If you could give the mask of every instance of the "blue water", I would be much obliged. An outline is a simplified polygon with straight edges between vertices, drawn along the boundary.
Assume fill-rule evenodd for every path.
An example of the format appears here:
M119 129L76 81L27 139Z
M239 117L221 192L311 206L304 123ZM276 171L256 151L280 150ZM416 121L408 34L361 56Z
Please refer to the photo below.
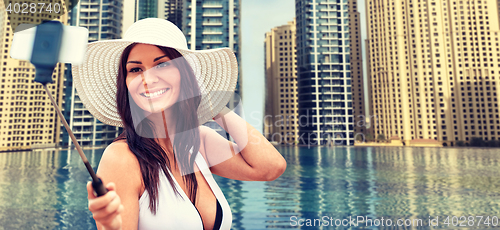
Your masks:
M337 221L360 218L371 219L351 226L350 229L386 229L407 228L430 229L429 222L437 217L438 228L450 228L462 224L462 228L479 229L499 226L500 206L500 174L499 165L500 155L498 149L458 148L340 147L335 148L317 147L277 147L289 164L286 171L278 180L267 182L247 182L231 180L215 176L231 207L233 214L233 229L272 229L291 228L314 229L335 229L329 224L342 223ZM87 207L86 183L89 177L76 151L39 150L32 152L0 153L0 228L9 229L95 229L95 224ZM92 166L96 168L104 149L84 151ZM395 226L398 219L404 220L409 219L420 219L423 226ZM393 227L381 226L381 218L386 225L389 218ZM448 226L445 222L448 215ZM483 216L480 223L479 216Z

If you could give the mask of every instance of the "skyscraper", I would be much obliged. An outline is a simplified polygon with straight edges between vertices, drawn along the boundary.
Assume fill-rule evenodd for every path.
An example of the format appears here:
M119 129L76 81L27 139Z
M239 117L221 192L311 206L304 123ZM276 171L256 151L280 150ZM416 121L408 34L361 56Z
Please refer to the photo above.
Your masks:
M161 1L157 0L135 0L135 10L134 21L140 20L146 18L165 18L165 16L163 12L159 12L159 9L165 10L165 0Z
M21 14L15 14L7 15L4 0L0 4L1 39L0 44L0 126L0 150L27 149L38 145L53 146L59 141L60 121L43 87L40 83L34 82L35 74L35 67L28 61L14 59L10 58L10 50L13 37L13 32L12 25L16 25L26 23L31 24L35 23L39 24L42 18L38 16L28 16ZM52 76L53 82L46 85L60 108L63 94L62 89L64 76L63 65L57 64ZM66 14L59 17L50 14L50 18L59 20L66 24L67 18Z
M457 141L469 141L474 137L479 137L485 140L498 140L500 136L500 123L498 107L499 82L500 72L499 19L497 1L487 1L473 0L463 1L405 0L388 3L368 0L366 5L368 36L369 74L371 113L377 117L373 123L375 135L382 135L386 137L397 136L406 141L414 139L435 139L451 146Z
M355 137L360 139L358 140L363 140L363 136L360 134L367 135L366 124L366 119L367 115L365 109L365 96L364 98L365 81L363 77L363 64L362 45L360 13L359 14L357 0L349 0L349 14L350 40L349 44L350 50L350 62L352 94L352 105L354 123L353 124L353 129Z
M265 102L264 134L268 140L280 143L295 143L298 139L298 115L297 111L298 107L297 98L296 44L295 43L296 31L295 20L285 25L273 28L271 31L266 33L265 44L266 91Z
M184 0L183 8L182 27L181 29L184 33L187 39L188 47L192 50L201 50L228 47L232 49L239 63L241 61L240 52L241 37L240 36L240 12L241 0L213 0L209 1L191 0ZM237 114L242 115L241 107L237 107L241 93L241 71L239 71L239 76L234 95L228 104L228 108L233 109ZM216 122L210 121L205 124L228 138L230 137Z
M123 4L123 0L80 0L76 6L70 11L69 20L70 25L75 26L86 27L89 31L89 42L101 40L121 38L122 32Z
M296 0L297 42L298 93L299 107L299 135L306 143L300 144L322 144L329 143L352 145L354 136L353 131L353 114L350 59L350 37L348 0L331 1L325 0Z
M183 5L184 0L169 0L168 3L168 14L167 19L176 25L177 27L182 28Z
M134 21L146 18L159 18L166 19L174 23L177 27L182 28L183 4L184 0L134 0L135 7L134 16Z
M209 1L189 0L184 0L183 25L181 29L187 38L188 46L191 50L200 50L227 47L231 48L235 54L238 61L241 61L240 52L241 42L240 19L241 17L240 12L241 0L213 0ZM241 70L239 80L236 87L236 94L241 95Z
M117 127L106 125L94 118L84 106L73 84L70 65L67 65L66 76L64 87L64 98L63 113L68 123L80 145L85 146L93 146L108 145L119 135L120 129ZM80 0L78 4L72 9L69 21L72 26L86 27L89 31L89 42L93 42L98 40L115 39L121 38L122 30L122 17L123 7L122 0L101 0L97 3L92 0ZM71 146L73 144L66 130L63 128L61 132L61 146Z

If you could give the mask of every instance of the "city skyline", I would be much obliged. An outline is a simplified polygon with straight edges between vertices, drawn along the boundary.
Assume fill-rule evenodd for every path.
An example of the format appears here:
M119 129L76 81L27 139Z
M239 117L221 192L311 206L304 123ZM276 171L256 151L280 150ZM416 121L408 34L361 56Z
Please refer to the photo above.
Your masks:
M360 71L363 76L360 77L361 84L355 89L354 84L352 89L357 91L362 90L364 94L359 97L352 97L353 103L356 98L365 98L362 105L357 108L353 106L353 113L363 114L359 107L369 107L370 112L365 117L374 116L378 117L377 121L384 122L377 128L372 130L375 136L382 134L386 138L397 136L401 139L405 140L418 139L434 139L447 142L456 141L468 141L473 137L480 136L486 140L498 139L497 122L496 112L497 88L492 85L498 83L495 79L496 64L497 60L489 57L493 55L495 51L495 44L491 45L492 51L486 55L481 52L472 51L478 58L469 56L455 60L460 52L452 51L442 51L446 48L441 47L438 43L457 48L461 43L448 42L448 40L463 39L495 39L494 35L486 36L482 34L477 35L468 35L462 34L458 36L453 34L440 36L436 36L434 32L424 32L416 33L415 31L416 36L430 36L439 40L437 42L424 40L426 41L415 42L414 46L422 46L421 55L433 55L432 59L415 59L418 67L414 67L418 69L419 77L422 77L424 73L430 73L426 69L431 70L431 77L422 78L427 87L422 87L422 83L418 84L414 77L406 78L407 83L397 83L396 79L405 80L402 78L394 78L399 74L414 75L414 73L400 72L388 68L398 68L385 60L392 57L389 52L384 51L371 48L365 50L364 46L374 44L367 40L363 40L360 44L362 54L360 57L363 62L360 66L363 70L367 64L371 67L366 71ZM287 23L295 18L294 12L296 14L295 3L300 1L291 2L289 1L276 1L271 3L258 0L253 1L243 0L241 2L241 34L239 39L241 39L241 52L236 52L237 56L241 55L239 62L241 70L240 74L245 77L240 79L242 87L242 94L245 117L246 120L260 131L263 132L263 119L266 114L263 110L265 105L264 100L265 91L264 78L264 35L273 28ZM473 5L461 6L472 7L466 14L479 14L483 11L489 13L490 18L483 17L470 19L459 16L460 20L452 17L452 15L446 15L446 4L449 2L444 2L434 11L434 5L433 1L422 1L422 6L413 4L408 0L401 3L405 6L413 7L417 10L428 10L432 15L431 19L440 18L444 20L448 20L450 24L421 24L414 22L407 22L407 25L415 26L428 29L435 28L442 31L437 33L445 33L446 26L453 30L451 23L470 23L470 20L476 20L477 26L481 23L488 26L482 32L491 33L488 31L494 31L500 20L498 20L498 2L486 2L472 1ZM375 22L363 20L367 17L374 17L377 13L370 13L373 11L365 9L365 4L371 4L371 1L341 1L344 4L352 4L356 2L358 6L359 26L363 28L375 26ZM411 102L407 105L415 108L416 106L441 107L443 103L447 109L435 109L435 113L432 108L427 112L418 112L418 109L401 109L401 115L397 112L386 112L382 113L377 111L379 106L396 106L396 111L399 107L399 103L407 102ZM401 94L401 98L394 96L388 98L387 100L395 99L398 103L388 104L381 104L380 99L383 94L374 94L375 90L393 90L392 87L396 90L411 90L410 96L405 98ZM436 92L440 90L436 87L431 87L439 84L447 86L451 83L460 87L462 78L456 74L463 74L463 80L472 80L469 82L463 82L466 95L461 95L454 93L452 87L448 91ZM438 71L434 72L435 68L453 68L453 71L446 71L452 74L445 78L438 76L443 71ZM109 30L106 30L112 34L123 33L126 29L126 22L130 17L130 15L123 17L123 26L121 32ZM390 36L373 32L371 37L366 37L369 39L389 39ZM386 63L378 63L374 65L371 59L374 55L383 56ZM426 96L415 92L414 89L438 90ZM374 76L383 78L389 81L389 84L382 85L378 82L374 83ZM482 64L495 65L495 69L488 70L491 66L486 66L488 69L478 69ZM465 30L464 33L475 31L465 26L457 26L461 30ZM478 67L472 63L467 67L468 63L459 64L459 60L477 62ZM398 21L396 32L404 26L405 20ZM458 72L455 68L464 68L466 67L470 68L463 73ZM439 57L450 57L454 57L449 59L442 58L442 63L438 64ZM398 86L390 86L392 77ZM425 66L427 61L432 62L432 68ZM322 4L320 0L310 0L318 5ZM485 74L492 70L491 76L487 79ZM365 30L360 30L361 39L363 39ZM353 129L354 133L359 132L364 133L366 131ZM212 45L209 47L198 47L198 49L203 48L218 48ZM350 46L351 51L350 56L353 57L353 48ZM128 5L124 4L124 15ZM380 46L390 47L391 44L385 44ZM485 101L480 102L475 100L482 99L483 96ZM353 17L350 17L349 23L353 23ZM383 23L378 25L379 29L383 28ZM392 121L386 118L396 116ZM395 12L395 9L387 11L388 13ZM457 108L447 108L447 106L453 107L454 103ZM354 31L350 32L350 38L352 38ZM403 43L398 43L398 46L394 46L395 49ZM413 69L414 62L409 65ZM407 48L411 51L415 47ZM482 63L484 58L489 59ZM261 15L266 15L266 17L258 17ZM474 46L464 48L470 48L475 49ZM466 121L468 125L461 124ZM423 123L421 122L430 124L417 125ZM403 7L398 3L397 7ZM92 24L90 20L86 24ZM348 8L353 10L352 5ZM199 42L198 38L193 41ZM189 42L194 40L188 38ZM421 130L416 128L422 126ZM438 51L433 51L435 47ZM420 103L420 101L425 101L425 103ZM331 2L325 2L327 5ZM476 90L482 90L482 93ZM214 13L214 17L218 17ZM186 32L188 36L190 32ZM223 46L231 46L223 44ZM436 52L440 55L436 56ZM410 117L410 113L414 113ZM465 130L467 126L469 130ZM400 10L400 13L405 11ZM430 49L426 48L428 45Z

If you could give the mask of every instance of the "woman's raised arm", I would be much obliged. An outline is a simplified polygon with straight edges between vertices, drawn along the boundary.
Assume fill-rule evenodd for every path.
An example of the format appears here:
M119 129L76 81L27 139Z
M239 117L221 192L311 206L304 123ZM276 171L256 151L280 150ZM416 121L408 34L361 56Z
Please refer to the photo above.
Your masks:
M266 181L273 180L279 177L286 170L286 161L276 149L264 136L237 114L225 107L214 120L229 133L236 143L229 142L212 129L208 128L202 128L202 132L205 134L204 145L208 161L211 166L211 171L216 174L227 178L239 180Z

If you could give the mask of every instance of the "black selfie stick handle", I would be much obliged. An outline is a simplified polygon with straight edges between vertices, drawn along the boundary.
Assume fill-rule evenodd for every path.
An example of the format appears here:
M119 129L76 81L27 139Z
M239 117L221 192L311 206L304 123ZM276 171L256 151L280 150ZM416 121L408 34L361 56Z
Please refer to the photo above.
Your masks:
M96 179L98 180L93 180L92 182L92 186L95 192L95 193L98 197L101 196L105 195L108 191L104 186L102 180L99 178Z
M88 161L84 162L84 163L92 178L92 186L94 190L96 196L98 197L106 194L108 191L104 186L102 180L98 177L97 177Z

